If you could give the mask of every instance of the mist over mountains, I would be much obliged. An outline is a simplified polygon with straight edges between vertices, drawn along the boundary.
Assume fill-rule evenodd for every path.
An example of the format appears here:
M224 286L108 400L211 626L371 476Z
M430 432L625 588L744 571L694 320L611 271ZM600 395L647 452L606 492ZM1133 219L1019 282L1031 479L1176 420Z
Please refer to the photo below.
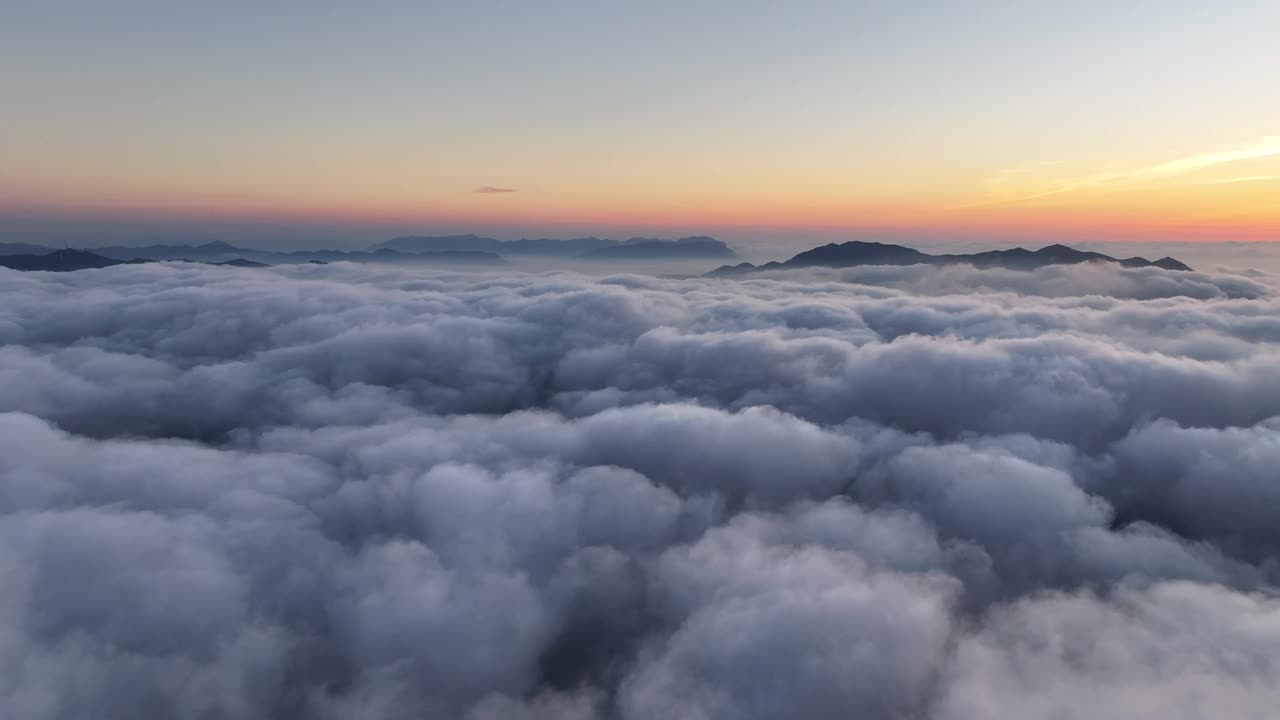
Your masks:
M121 264L147 262L147 260L121 260L86 251L69 249L53 250L43 247L44 252L33 254L10 254L0 255L0 267L24 271L68 271L103 268Z
M512 258L533 257L592 263L640 261L663 262L714 260L737 257L725 243L702 235L672 240L635 238L625 241L611 241L593 237L564 240L547 239L504 241L472 235L449 236L405 236L376 244L370 251L304 250L288 252L270 252L238 247L217 240L199 245L112 246L93 250L55 250L27 244L0 244L0 266L24 270L69 270L105 267L126 262L177 260L249 267L271 264L353 262L436 264L480 267L504 262L497 250ZM1169 256L1152 262L1143 257L1116 258L1099 252L1081 251L1058 243L1032 251L1021 247L964 254L929 254L906 246L853 240L842 244L829 244L801 252L785 262L771 262L759 266L748 263L722 266L706 274L713 277L725 277L763 271L815 267L851 267L864 265L963 264L975 267L1027 270L1056 265L1091 262L1112 263L1127 268L1153 267L1188 272L1192 268Z
M182 261L220 263L246 261L264 264L287 264L321 262L430 262L484 264L500 263L503 259L492 253L477 251L449 251L404 253L386 249L368 252L332 250L302 250L287 252L266 251L235 246L222 241L213 241L199 245L108 246L84 250L66 250L20 244L0 245L0 265L13 267L13 258L21 255L31 257L49 256L52 264L60 257L57 253L78 253L82 258L91 255L106 261L125 262L152 261ZM31 260L25 260L26 264L39 264ZM103 262L103 266L116 263ZM31 248L39 249L31 253Z
M503 256L559 258L593 262L644 260L656 261L737 259L734 251L724 242L704 236L688 237L675 240L640 238L619 241L596 238L503 241L472 235L451 236L413 236L396 238L376 244L366 251L319 250L267 251L235 246L223 241L212 241L196 245L109 246L75 251L95 255L104 260L91 260L85 255L79 255L78 264L88 267L111 265L109 261L174 260L220 263L241 260L269 264L324 262L403 262L483 265L502 262ZM42 269L42 262L33 258L54 254L55 248L25 243L0 243L0 265L24 269ZM47 269L67 269L68 262L56 263L51 260ZM13 256L32 256L14 261Z

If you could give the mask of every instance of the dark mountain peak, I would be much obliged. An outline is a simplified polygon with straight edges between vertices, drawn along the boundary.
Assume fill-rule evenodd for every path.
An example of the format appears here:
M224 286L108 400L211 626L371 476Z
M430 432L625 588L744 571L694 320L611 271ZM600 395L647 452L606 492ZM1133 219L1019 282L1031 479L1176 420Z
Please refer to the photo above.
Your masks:
M227 261L213 264L221 266L227 266L241 268L259 268L270 267L267 264L250 260L243 258L235 258Z
M1153 266L1168 270L1183 271L1192 271L1191 267L1171 257L1166 256L1150 263Z
M800 266L813 265L837 267L870 264L900 265L927 262L930 256L911 248L899 245L862 241L851 241L840 244L831 243L798 254L783 264L785 266Z
M744 262L736 265L724 265L706 274L709 276L728 276L745 274L762 269L748 262Z
M1054 255L1061 254L1083 254L1083 252L1060 243L1056 243L1043 247L1036 251L1037 253Z
M233 251L238 249L226 242L221 240L214 240L197 246L197 249L209 251Z

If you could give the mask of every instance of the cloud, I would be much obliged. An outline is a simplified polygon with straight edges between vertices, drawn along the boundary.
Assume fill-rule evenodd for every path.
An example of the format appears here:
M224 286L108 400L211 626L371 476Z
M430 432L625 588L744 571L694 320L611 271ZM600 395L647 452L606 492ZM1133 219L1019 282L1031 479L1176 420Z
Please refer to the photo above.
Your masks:
M1265 715L1277 697L1280 604L1274 597L1238 594L1217 586L1175 582L1142 589L1122 587L1111 597L1053 594L1026 600L996 611L984 629L961 640L947 676L936 716L940 720L962 720L998 716L1035 717L1079 717L1082 699L1087 697L1088 716L1105 719L1138 717L1209 718L1223 713L1235 719Z
M787 271L740 280L440 271L338 264L245 271L162 263L62 274L0 273L0 666L0 715L31 718L224 717L706 718L863 716L949 720L1007 714L1072 717L1084 696L1113 716L1256 717L1276 701L1277 493L1272 470L1280 459L1280 295L1271 276L1078 266L1024 272L919 266Z
M1259 139L1255 144L1242 148L1199 153L1151 165L1121 171L1100 173L1055 181L1050 189L1033 193L1019 193L1009 197L964 207L971 208L1010 204L1045 198L1087 189L1179 176L1237 162L1262 159L1280 156L1280 137L1268 136ZM1021 182L1026 173L1034 168L1005 170L1002 174L1002 181ZM1205 181L1211 183L1226 183L1275 179L1268 176L1255 176L1221 180Z
M1151 176L1180 174L1235 162L1280 156L1280 137L1270 136L1262 138L1252 146L1236 149L1202 153L1163 163L1131 173L1136 176Z
M1202 181L1206 184L1226 184L1255 182L1275 182L1280 181L1280 175L1267 175L1265 176L1248 176Z
M492 194L513 193L518 191L517 189L489 186L481 186L474 189L472 192L479 194Z

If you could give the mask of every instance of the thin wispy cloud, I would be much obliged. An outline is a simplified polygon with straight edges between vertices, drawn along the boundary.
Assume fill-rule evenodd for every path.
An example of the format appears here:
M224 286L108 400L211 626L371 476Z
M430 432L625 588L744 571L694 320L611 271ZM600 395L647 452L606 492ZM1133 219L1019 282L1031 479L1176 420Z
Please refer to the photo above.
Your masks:
M1233 162L1258 159L1280 155L1280 137L1270 136L1262 139L1252 147L1242 149L1204 153L1154 166L1138 173L1138 177L1145 177L1180 174Z
M481 186L474 189L472 192L478 194L498 194L513 193L518 191L517 189L491 186Z
M963 206L956 209L963 209L1010 204L1049 197L1086 189L1173 177L1207 169L1225 164L1280 156L1280 136L1266 136L1250 147L1238 149L1200 153L1156 164L1125 171L1102 173L1061 181L1052 189ZM1212 182L1237 182L1271 180L1273 176L1251 176ZM1008 175L1011 171L1007 171L1001 175Z
M1231 178L1220 179L1203 181L1203 184L1228 184L1254 182L1276 182L1280 181L1280 175L1266 175L1264 176L1250 176Z

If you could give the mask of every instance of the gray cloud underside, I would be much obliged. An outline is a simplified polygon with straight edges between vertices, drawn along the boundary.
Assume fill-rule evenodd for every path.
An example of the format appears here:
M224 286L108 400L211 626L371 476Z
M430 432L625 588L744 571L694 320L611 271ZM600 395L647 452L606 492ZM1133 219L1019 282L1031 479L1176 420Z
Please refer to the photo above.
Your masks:
M1071 266L1025 272L908 266L774 273L737 281L616 276L438 273L334 264L254 271L161 264L59 274L0 272L0 716L19 718L680 718L1260 718L1280 703L1280 479L1280 300L1270 277Z

